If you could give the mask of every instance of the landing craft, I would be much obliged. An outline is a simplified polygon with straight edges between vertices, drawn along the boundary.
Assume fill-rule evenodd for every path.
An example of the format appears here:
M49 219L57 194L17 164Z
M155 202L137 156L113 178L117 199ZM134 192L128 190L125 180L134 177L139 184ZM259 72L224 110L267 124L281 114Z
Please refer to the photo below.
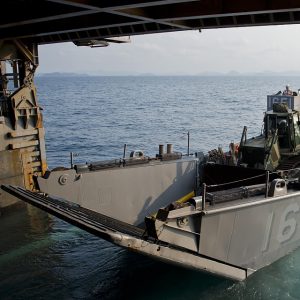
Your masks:
M279 166L287 166L291 159L295 165L300 157L295 139L299 126L299 111L295 109L300 103L299 95L289 98L268 96L268 109L265 114L263 133L257 137L246 139L244 129L238 153L230 152L217 156L199 154L192 157L173 152L172 145L168 145L166 154L163 150L163 145L159 146L160 151L155 158L146 157L142 151L135 151L130 158L77 165L72 168L45 172L45 176L35 178L41 193L36 194L13 186L1 186L4 190L67 221L123 247L166 261L203 270L234 279L243 280L257 270L269 264L300 246L300 232L298 228L300 204L300 168L284 169ZM284 128L279 127L284 120Z
M300 238L298 229L300 196L298 170L290 169L298 166L298 112L296 107L280 105L266 112L264 133L252 140L247 139L245 130L235 158L236 148L233 144L227 157L220 149L211 152L207 158L203 155L181 157L178 152L161 153L155 158L140 156L115 161L91 163L51 172L47 171L42 117L33 80L38 63L38 45L70 41L79 46L107 46L110 42L123 43L122 36L183 30L263 25L296 24L300 21L300 8L297 1L188 1L184 0L164 1L126 1L122 4L94 3L90 1L52 0L38 2L15 0L2 2L1 7L8 14L2 16L0 23L0 160L1 164L0 177L4 190L73 224L123 247L167 261L208 271L224 276L240 280L299 246ZM124 187L115 194L114 189L121 181ZM0 193L0 205L9 205ZM114 186L107 183L103 174L107 174ZM16 6L20 12L11 17L8 13L16 11ZM13 82L14 90L9 90L9 80ZM38 187L45 193L32 192ZM11 66L11 71L7 71L7 61ZM16 187L8 184L20 185L27 188Z

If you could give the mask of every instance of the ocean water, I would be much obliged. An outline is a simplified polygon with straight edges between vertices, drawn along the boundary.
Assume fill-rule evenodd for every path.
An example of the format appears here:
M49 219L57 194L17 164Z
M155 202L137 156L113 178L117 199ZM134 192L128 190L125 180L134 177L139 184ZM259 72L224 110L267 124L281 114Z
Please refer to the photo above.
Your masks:
M220 145L226 150L231 141L239 142L243 127L247 124L249 136L259 134L262 126L263 113L266 108L266 95L283 89L287 82L296 90L300 85L300 77L114 77L38 77L36 81L40 104L43 108L48 163L50 168L69 165L69 151L77 153L76 162L81 163L88 161L122 157L124 143L128 145L128 150L143 149L148 156L157 153L159 144L173 143L175 151L187 152L187 132L190 132L191 151L207 151ZM295 251L269 266L260 270L243 282L236 282L198 271L194 271L162 263L117 247L30 206L0 218L0 299L200 299L300 299L300 250Z

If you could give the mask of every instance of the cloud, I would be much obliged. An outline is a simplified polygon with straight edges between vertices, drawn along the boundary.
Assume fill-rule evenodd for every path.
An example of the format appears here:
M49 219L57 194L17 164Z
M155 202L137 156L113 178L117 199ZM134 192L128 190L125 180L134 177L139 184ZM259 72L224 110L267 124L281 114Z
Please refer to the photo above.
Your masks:
M276 26L206 30L202 32L192 31L135 36L131 38L132 42L128 44L113 44L108 47L92 49L87 47L77 47L71 43L40 46L40 72L66 72L80 72L98 74L104 71L110 74L134 74L141 73L174 74L196 74L203 70L227 72L231 70L262 71L266 69L275 71L289 69L300 69L300 61L298 57L300 50L300 42L298 38L300 30L300 25L292 25L288 26Z

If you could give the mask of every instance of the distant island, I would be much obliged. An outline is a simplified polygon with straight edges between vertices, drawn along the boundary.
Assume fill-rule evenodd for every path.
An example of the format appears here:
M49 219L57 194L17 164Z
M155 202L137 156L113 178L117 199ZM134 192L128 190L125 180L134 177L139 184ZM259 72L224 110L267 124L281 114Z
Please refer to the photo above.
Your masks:
M118 72L112 73L108 73L104 72L94 73L89 74L89 73L60 72L42 73L37 73L37 77L77 77L98 76L108 77L115 76L128 77L132 76L136 77L144 77L167 76L196 76L211 77L222 76L222 77L226 76L230 77L243 76L271 76L269 77L278 76L300 76L300 71L270 71L248 72L241 72L233 70L227 72L204 71L199 73L193 74L176 74L168 73L164 74L146 73L117 73Z
M233 70L232 70L228 72L213 72L207 71L209 72L202 72L195 75L198 76L226 76L230 77L243 76L275 76L273 77L280 76L300 76L300 71L269 71L249 72L241 72Z
M37 77L82 77L89 76L88 74L84 74L68 72L53 72L49 73L37 73Z

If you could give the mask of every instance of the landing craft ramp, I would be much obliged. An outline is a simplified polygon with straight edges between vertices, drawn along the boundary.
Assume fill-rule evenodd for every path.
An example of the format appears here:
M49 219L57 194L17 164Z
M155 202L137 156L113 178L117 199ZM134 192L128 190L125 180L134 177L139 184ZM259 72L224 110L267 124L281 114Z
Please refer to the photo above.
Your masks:
M22 188L8 185L2 185L1 188L11 194L27 202L88 232L111 242L117 245L135 252L143 254L162 261L179 265L191 268L210 272L220 276L224 276L236 280L243 280L252 274L252 270L219 261L213 258L193 253L181 248L145 235L146 231L134 226L121 222L120 221L75 205L67 201L61 201L57 199L28 191Z

